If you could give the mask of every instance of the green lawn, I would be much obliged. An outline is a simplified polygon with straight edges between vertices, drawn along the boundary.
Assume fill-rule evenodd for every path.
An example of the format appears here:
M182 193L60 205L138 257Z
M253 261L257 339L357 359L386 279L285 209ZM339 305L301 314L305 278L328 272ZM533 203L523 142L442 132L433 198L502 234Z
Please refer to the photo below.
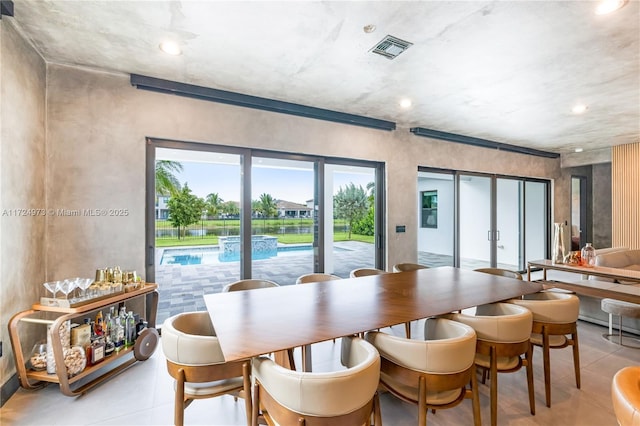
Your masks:
M218 237L213 235L209 235L204 237L188 236L180 239L171 237L156 238L156 247L196 246L209 245L218 245ZM271 219L263 220L257 219L254 221L257 226L310 226L314 223L312 219ZM313 234L280 234L269 232L267 235L278 237L278 242L282 244L311 244L313 241ZM239 234L240 226L240 221L236 220L207 220L198 225L205 228L223 228L230 229L237 228ZM351 234L351 241L360 241L373 244L374 240L374 236ZM333 241L349 241L349 234L346 232L335 232L333 236ZM155 224L157 229L165 229L169 227L167 221L159 221ZM341 221L335 221L339 227Z

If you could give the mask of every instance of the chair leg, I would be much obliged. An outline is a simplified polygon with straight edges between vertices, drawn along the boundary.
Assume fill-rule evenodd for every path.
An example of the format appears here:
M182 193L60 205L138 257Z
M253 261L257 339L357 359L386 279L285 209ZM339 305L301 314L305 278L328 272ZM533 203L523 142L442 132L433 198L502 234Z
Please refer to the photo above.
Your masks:
M406 338L409 339L411 338L411 324L410 322L406 322L405 325Z
M378 392L375 392L373 402L373 408L374 426L382 426L382 422L380 406L379 396Z
M546 406L550 407L551 403L550 392L551 392L550 385L550 346L548 330L544 325L542 329L543 351L543 364L544 370L545 388L545 392Z
M574 371L576 383L577 388L580 389L581 386L580 371L579 348L578 339L577 325L574 323L574 330L572 334L573 357L574 365Z
M472 394L472 402L474 422L474 426L481 426L481 411L480 407L479 394L477 380L475 368L474 368L472 373L470 382Z
M252 402L250 376L251 367L249 362L245 362L242 367L243 371L243 390L245 403L246 421L247 426L251 426L252 416Z
M183 426L184 422L184 411L185 407L184 392L184 387L185 381L184 370L180 369L178 372L178 377L176 386L174 408L174 424L177 426Z
M498 387L497 378L497 359L496 350L493 346L490 353L490 393L491 415L491 426L497 426L497 385Z
M532 358L533 354L533 345L530 343L527 351L525 355L527 366L526 364L526 369L528 389L530 409L530 413L535 416L535 393L534 389L533 366L533 362Z
M252 407L251 426L258 426L258 420L260 409L259 389L260 383L255 383L253 390Z
M420 377L419 382L419 394L418 399L419 397L418 406L418 426L426 426L427 422L427 414L428 410L426 402L426 380L424 377Z

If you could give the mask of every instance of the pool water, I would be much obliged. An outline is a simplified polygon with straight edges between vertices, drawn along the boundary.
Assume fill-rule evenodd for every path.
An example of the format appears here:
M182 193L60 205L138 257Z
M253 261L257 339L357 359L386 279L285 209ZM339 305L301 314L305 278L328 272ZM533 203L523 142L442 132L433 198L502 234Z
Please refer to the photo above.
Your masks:
M185 266L189 265L214 264L230 262L221 257L218 246L212 247L175 248L164 249L161 259L160 265L181 265ZM308 244L305 245L278 246L276 256L280 257L296 255L312 255L312 245ZM333 247L335 251L349 251L349 249ZM238 261L237 259L232 261Z

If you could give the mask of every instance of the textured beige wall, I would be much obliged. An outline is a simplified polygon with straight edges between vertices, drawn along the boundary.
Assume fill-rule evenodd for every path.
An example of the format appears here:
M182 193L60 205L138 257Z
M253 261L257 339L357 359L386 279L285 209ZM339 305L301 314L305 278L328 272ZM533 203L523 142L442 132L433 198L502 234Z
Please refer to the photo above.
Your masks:
M50 145L47 192L50 208L78 209L87 208L128 208L129 217L57 217L48 224L49 278L90 273L99 265L118 264L125 268L144 269L144 161L146 136L234 146L261 148L281 151L363 159L385 162L387 171L387 199L388 265L416 257L416 223L412 207L415 202L417 165L548 178L555 178L559 173L559 161L431 140L414 136L406 129L387 132L219 104L138 90L130 86L128 76L102 73L50 64L48 71L48 141ZM395 234L395 224L407 224L407 233L399 235Z
M0 360L1 384L5 383L15 371L14 363L7 330L7 323L13 314L30 306L41 294L46 270L45 245L45 216L16 216L16 209L45 208L44 179L45 175L45 63L15 30L8 18L0 22L2 60L0 70L0 120L2 124L0 135L0 207L2 214L0 218L1 245L0 256L0 336L4 346L3 356ZM28 329L23 342L29 351L39 330Z

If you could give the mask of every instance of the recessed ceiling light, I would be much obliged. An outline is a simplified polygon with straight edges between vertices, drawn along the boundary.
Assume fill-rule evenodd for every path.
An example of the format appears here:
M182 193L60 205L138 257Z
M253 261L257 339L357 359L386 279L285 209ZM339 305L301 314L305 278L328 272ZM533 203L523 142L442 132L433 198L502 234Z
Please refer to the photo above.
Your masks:
M595 10L595 14L600 15L604 15L615 11L619 9L624 6L627 2L627 0L602 0L598 5Z
M575 114L581 114L587 111L588 107L586 105L582 104L577 104L572 107L572 112Z
M399 103L402 108L406 109L411 107L412 106L412 102L410 99L406 98L401 100L400 101Z
M575 148L574 152L575 151L577 153L583 152L583 148Z
M164 52L171 55L175 55L176 56L181 54L182 52L180 47L178 43L173 41L165 41L160 44L159 48Z
M363 27L363 31L366 33L371 33L375 31L376 30L376 26L372 24L368 24Z

